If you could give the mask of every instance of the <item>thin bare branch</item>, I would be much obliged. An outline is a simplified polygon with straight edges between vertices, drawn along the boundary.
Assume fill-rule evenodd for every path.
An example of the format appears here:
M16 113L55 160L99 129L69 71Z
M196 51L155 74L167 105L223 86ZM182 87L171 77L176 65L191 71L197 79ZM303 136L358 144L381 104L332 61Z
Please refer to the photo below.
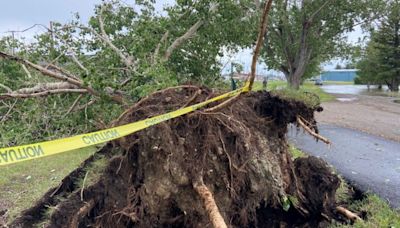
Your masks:
M152 60L153 64L155 64L157 60L161 46L165 42L169 35L169 31L166 31L162 37L159 43L158 43L156 48L154 52Z
M64 117L65 117L73 111L74 111L74 110L78 104L79 100L83 97L83 94L80 94L77 98L73 103L66 113L65 113Z
M78 77L74 75L66 70L56 65L52 64L48 64L46 68L47 69L55 71L60 73L70 78L72 78L82 83L82 80Z
M328 6L328 4L333 0L326 0L321 6L321 7L316 10L310 17L310 18L307 20L311 23L316 16L327 6Z
M78 67L84 71L85 71L85 74L88 75L89 75L89 70L85 67L84 66L79 60L74 52L71 49L70 54L71 52L71 58L73 61L74 62L78 65Z
M21 64L22 67L26 74L27 74L28 78L32 78L32 76L29 70L28 70L24 64Z
M6 114L2 116L1 121L0 119L0 123L2 123L7 120L7 118L8 116L15 106L17 102L17 100L14 101L14 102L8 110Z
M173 51L181 45L187 40L191 38L204 23L204 19L203 21L202 19L198 21L193 25L189 29L185 34L177 38L167 49L164 55L163 60L164 61L168 61Z
M89 101L87 104L76 107L74 111L79 111L85 109L90 106L94 104L97 100L93 99L94 100Z
M98 34L104 42L108 44L108 46L116 52L120 57L123 61L126 66L132 68L134 68L134 64L135 65L133 56L127 55L123 53L123 51L116 47L112 42L106 32L104 28L104 22L102 16L104 10L104 6L102 7L98 17L99 25L101 33L101 34L102 35ZM95 35L97 33L96 31Z
M256 45L254 50L251 67L251 72L249 80L249 88L251 91L255 78L257 61L264 39L267 27L268 21L268 14L271 8L272 4L272 0L268 0L264 7L263 13L261 18L258 36Z
M4 94L0 94L0 99L6 99L15 98L24 99L28 98L41 97L55 94L70 93L87 93L89 92L85 89L54 89L56 90L51 90L35 93L28 94L26 93L18 93Z

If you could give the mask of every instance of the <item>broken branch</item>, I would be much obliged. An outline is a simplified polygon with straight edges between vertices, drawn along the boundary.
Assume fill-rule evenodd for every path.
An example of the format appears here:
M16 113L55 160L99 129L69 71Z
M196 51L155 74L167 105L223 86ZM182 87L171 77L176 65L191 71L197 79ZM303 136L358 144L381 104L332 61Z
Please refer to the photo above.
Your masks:
M74 110L77 105L79 101L83 96L81 93L73 103L70 108L69 108L67 112L64 116L64 117L66 116L73 111L74 111Z
M134 59L132 56L126 55L123 52L123 51L116 47L112 42L106 32L104 28L104 22L102 16L104 10L104 6L102 7L98 17L99 24L101 35L96 32L93 30L97 36L101 38L106 44L118 54L123 61L124 63L127 67L131 67L133 68L135 64L133 63Z
M336 207L336 210L347 218L353 221L362 221L362 219L356 214L341 206L337 206L339 207Z
M100 93L96 91L92 88L89 86L84 85L84 83L75 76L71 77L66 76L64 73L55 72L39 65L33 63L29 61L0 51L0 58L2 58L12 60L23 64L32 68L49 77L65 82L67 82L78 87L79 88L84 89L89 93L95 96L100 97ZM121 104L126 105L126 104L121 97L115 96L110 96L111 99L116 102ZM77 91L69 91L72 92L79 92ZM68 91L63 91L64 93ZM48 93L51 94L55 94L53 93ZM56 92L57 93L61 91Z
M0 94L0 99L18 98L22 98L22 99L26 98L30 98L37 97L46 96L54 94L69 93L87 93L87 90L83 89L57 89L55 90L51 90L40 92L28 94L24 93L18 93L4 94Z
M318 134L313 131L303 122L299 116L297 116L296 119L298 124L307 132L318 140L320 140L329 145L332 143L326 138Z

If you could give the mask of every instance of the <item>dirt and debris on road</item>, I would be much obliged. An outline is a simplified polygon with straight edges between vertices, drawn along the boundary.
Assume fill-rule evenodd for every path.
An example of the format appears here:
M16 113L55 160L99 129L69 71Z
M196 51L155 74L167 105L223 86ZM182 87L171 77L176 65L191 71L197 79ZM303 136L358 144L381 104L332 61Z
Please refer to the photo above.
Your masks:
M229 227L269 227L273 226L286 227L297 226L317 227L326 223L326 219L335 217L335 193L341 181L332 172L325 162L315 157L302 158L292 161L286 138L287 125L295 122L298 115L314 125L314 110L297 101L285 100L265 92L244 94L233 104L213 113L197 112L165 122L134 134L106 146L100 152L106 155L109 150L117 150L121 152L110 158L107 168L96 183L82 189L77 183L85 174L84 168L85 164L63 180L59 187L49 190L37 204L23 212L11 225L25 227L40 223L50 227L85 227L89 226L112 227L210 227L210 215L203 197L198 190L198 185L208 188L213 197L221 215ZM191 86L160 91L140 101L123 115L116 124L122 124L135 121L197 103L215 95L210 89ZM47 208L56 208L49 212ZM283 209L290 210L283 214Z
M333 102L327 102L322 104L324 111L316 114L317 121L323 123L327 123L358 130L400 142L400 104L394 102L395 98L375 96L356 95L336 94L332 94L336 96L338 100Z

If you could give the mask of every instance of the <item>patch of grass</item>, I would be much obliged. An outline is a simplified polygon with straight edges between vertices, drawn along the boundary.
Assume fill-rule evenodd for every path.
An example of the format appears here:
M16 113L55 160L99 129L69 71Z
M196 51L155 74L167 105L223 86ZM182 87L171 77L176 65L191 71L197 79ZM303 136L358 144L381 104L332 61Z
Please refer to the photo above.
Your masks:
M354 85L354 81L323 81L323 84L326 85Z
M377 196L372 194L368 194L366 198L361 201L355 202L349 205L349 209L356 212L359 211L364 211L368 214L366 220L358 222L352 225L334 224L330 227L340 228L351 227L361 228L368 227L386 227L391 228L391 227L395 228L400 227L400 212L393 209L383 200Z
M82 162L96 151L95 146L82 149L63 153L52 156L42 158L18 163L11 165L0 167L0 197L1 195L0 201L9 206L8 217L8 221L12 220L23 210L31 206L49 189L58 185L63 177L76 168Z
M338 203L345 202L349 202L351 199L351 197L349 193L350 187L347 182L342 176L338 175L339 178L341 182L339 187L336 192L336 200Z
M289 99L297 100L305 102L308 106L313 107L317 106L322 102L326 102L335 100L334 96L324 92L321 88L315 85L311 82L306 82L301 86L299 90L294 90L287 87L287 83L284 81L269 81L267 86L267 90L282 97ZM262 90L262 82L255 82L253 90L257 91L258 90Z
M292 156L292 159L295 160L297 158L302 157L306 157L307 155L302 151L292 145L289 145L289 151Z

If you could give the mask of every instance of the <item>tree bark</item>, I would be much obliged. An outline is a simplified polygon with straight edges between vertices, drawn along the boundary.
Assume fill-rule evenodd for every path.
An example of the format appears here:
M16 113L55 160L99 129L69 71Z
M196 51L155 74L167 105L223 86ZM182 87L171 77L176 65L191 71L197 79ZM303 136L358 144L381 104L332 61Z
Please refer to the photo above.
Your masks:
M391 82L389 88L392 92L397 92L399 91L400 79L394 78Z

